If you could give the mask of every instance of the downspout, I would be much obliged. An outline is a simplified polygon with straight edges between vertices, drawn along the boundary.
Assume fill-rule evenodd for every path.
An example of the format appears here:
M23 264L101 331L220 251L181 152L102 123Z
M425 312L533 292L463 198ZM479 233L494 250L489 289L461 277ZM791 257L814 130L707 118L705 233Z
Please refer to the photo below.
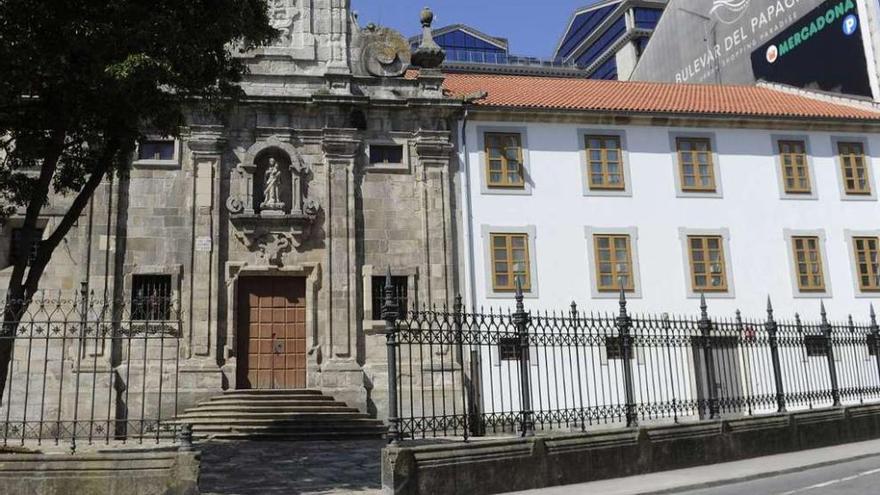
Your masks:
M467 144L467 127L470 105L488 96L486 92L481 92L465 96L463 100L464 106L462 122L460 128L460 138L464 179L463 183L464 193L466 236L467 281L468 300L473 311L476 312L476 295L474 241L474 229L473 224L470 162Z

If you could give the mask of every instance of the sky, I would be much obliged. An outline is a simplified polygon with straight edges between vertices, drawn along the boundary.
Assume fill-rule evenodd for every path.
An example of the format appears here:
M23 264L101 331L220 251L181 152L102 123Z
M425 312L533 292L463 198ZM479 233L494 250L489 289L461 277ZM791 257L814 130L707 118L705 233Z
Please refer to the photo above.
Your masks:
M362 27L371 22L396 29L408 37L420 33L419 14L424 5L430 7L435 13L433 28L459 23L469 25L487 34L508 39L511 54L551 58L556 45L564 31L571 15L578 8L592 3L596 0L351 0L351 8L359 15L359 23Z

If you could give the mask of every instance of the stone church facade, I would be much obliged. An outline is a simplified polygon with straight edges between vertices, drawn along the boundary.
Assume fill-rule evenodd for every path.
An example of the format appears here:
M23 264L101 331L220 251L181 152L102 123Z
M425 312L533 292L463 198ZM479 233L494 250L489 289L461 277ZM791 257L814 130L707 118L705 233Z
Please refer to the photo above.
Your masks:
M271 0L271 19L281 35L275 45L242 55L251 72L242 85L247 96L223 118L194 112L178 140L157 136L146 143L128 172L105 181L64 245L57 250L40 288L73 294L85 282L92 297L126 301L149 283L168 291L179 308L181 323L179 385L180 409L223 390L243 388L318 388L363 411L383 415L387 393L385 340L374 300L380 280L389 268L401 295L410 304L451 304L456 283L452 128L461 104L443 96L440 72L424 69L419 77L406 77L411 55L407 41L396 32L375 26L359 27L346 0ZM1 231L0 261L10 258L8 243L18 219L14 218ZM50 230L58 213L50 204L40 221Z

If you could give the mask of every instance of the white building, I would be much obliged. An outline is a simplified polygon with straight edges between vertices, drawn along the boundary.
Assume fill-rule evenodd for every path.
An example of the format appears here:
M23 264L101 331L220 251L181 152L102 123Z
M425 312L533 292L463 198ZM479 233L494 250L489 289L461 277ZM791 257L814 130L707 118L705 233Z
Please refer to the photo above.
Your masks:
M473 104L460 128L462 211L462 288L467 306L511 307L515 277L523 282L527 309L565 310L572 300L583 310L616 310L620 284L624 283L631 312L698 314L700 293L705 293L712 316L732 316L735 310L760 318L770 295L780 316L817 318L821 298L833 319L852 313L858 322L867 320L869 303L880 301L880 204L877 199L880 156L880 111L855 103L822 100L780 88L744 86L701 86L450 73L445 84L452 93L463 95L485 90L489 96Z

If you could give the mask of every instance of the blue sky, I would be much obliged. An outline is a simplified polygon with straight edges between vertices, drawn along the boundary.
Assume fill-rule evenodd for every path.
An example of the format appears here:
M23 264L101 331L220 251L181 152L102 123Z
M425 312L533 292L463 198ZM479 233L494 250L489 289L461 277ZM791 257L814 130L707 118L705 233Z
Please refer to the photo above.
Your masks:
M406 37L419 33L419 11L426 5L435 12L434 28L457 23L468 24L490 35L509 38L511 54L550 58L556 45L566 26L571 14L575 9L594 2L596 0L351 0L352 9L358 13L361 27L371 22L400 30Z

